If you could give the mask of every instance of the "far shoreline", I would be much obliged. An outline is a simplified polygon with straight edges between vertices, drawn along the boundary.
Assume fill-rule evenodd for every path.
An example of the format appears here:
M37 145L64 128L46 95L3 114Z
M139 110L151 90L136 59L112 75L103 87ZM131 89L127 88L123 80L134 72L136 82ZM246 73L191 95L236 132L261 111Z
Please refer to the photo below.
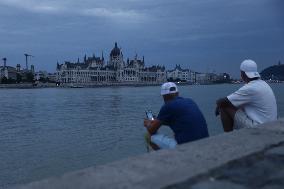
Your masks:
M155 86L159 86L163 83L99 83L79 84L71 83L58 85L55 83L40 83L36 85L32 83L21 83L19 84L0 84L0 89L31 89L50 88L96 88L115 87L140 87ZM229 82L223 83L211 83L207 82L209 83L178 83L176 84L181 86L190 85L213 85L232 84L242 84L242 82L235 82L227 83ZM267 81L265 82L276 84L280 84L284 83L284 81Z

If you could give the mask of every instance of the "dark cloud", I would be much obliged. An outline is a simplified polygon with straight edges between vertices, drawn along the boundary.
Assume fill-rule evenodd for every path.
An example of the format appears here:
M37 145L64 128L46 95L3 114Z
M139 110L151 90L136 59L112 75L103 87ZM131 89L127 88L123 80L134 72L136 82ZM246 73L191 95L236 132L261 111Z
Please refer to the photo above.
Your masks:
M27 52L35 55L34 62L39 69L55 70L56 61L75 60L87 53L91 55L92 53L101 54L102 50L107 56L116 40L121 46L126 57L133 57L136 51L140 56L144 55L148 65L153 64L163 64L170 68L177 64L199 71L228 72L238 77L238 68L241 61L245 58L253 58L258 62L260 69L275 63L279 60L284 61L284 30L283 13L284 3L280 0L242 0L238 1L216 0L205 0L201 1L187 0L158 0L154 1L122 0L118 1L104 0L92 1L94 0L69 1L57 0L47 1L29 0L25 1L17 0L0 0L0 56L6 56L11 64L24 63L23 53Z

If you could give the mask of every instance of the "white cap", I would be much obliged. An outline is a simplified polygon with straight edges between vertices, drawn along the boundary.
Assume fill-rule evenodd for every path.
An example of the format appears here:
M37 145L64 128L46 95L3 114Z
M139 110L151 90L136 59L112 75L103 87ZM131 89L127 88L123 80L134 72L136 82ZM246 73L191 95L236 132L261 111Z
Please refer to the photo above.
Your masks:
M161 87L161 95L171 94L179 92L178 91L178 89L175 83L171 82L166 82L168 83L164 83Z
M257 64L252 60L245 60L241 63L240 68L241 69L239 70L244 71L248 78L251 78L260 77L260 75L257 70Z

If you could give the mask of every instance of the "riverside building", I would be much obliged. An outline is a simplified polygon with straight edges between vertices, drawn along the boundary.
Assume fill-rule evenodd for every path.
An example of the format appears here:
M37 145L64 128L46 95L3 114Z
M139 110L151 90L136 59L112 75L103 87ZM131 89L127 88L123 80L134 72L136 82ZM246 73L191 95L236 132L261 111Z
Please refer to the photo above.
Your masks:
M34 70L34 65L31 65L31 69L21 69L21 65L19 64L16 65L16 67L9 66L8 67L6 61L8 60L5 58L3 58L4 64L3 66L0 66L0 83L7 83L8 80L8 83L13 83L18 82L16 83L23 82L32 82L33 78Z
M0 66L0 81L5 77L7 79L11 79L16 80L17 76L17 73L16 68L9 66Z
M166 72L164 66L157 66L145 67L144 55L142 60L138 58L137 54L132 60L128 59L125 63L124 59L123 54L120 48L119 49L116 42L114 47L111 51L109 56L109 60L105 63L103 52L100 58L94 55L91 57L84 57L84 61L80 62L78 58L77 63L66 62L62 64L57 63L57 81L61 84L71 84L88 85L99 84L120 83L125 84L130 83L137 84L135 83L148 84L158 84L162 83L166 81Z
M193 71L189 69L182 69L180 65L176 65L176 67L172 70L168 70L167 73L167 79L170 81L180 81L184 82L193 83L195 82L195 74L197 74Z
M7 66L6 64L7 58L4 58L2 59L4 62L3 66L0 66L0 81L1 83L3 78L8 79L16 79L16 73L17 73L15 68L10 66Z

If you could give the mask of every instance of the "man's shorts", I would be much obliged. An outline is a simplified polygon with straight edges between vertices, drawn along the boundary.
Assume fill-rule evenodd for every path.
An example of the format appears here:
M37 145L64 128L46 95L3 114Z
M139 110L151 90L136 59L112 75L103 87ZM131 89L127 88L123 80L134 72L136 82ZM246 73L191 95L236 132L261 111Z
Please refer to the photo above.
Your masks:
M173 149L175 148L177 144L176 140L167 136L163 134L156 134L151 136L151 142L155 143L159 148L164 149Z
M238 109L236 113L234 119L234 129L248 128L252 128L256 127L257 124L250 118L247 115L242 109Z

